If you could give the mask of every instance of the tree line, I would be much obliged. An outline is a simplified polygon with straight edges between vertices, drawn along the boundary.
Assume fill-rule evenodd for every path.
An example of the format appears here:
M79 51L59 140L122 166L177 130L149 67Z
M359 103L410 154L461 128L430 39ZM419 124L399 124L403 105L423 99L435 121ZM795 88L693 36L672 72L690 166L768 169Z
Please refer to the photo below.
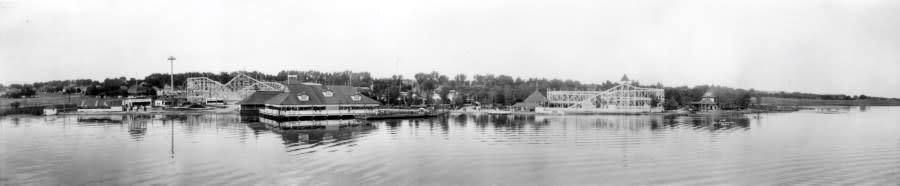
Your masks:
M224 84L241 73L261 81L287 81L289 76L297 76L293 81L312 82L333 85L349 85L357 87L365 87L361 93L390 105L451 104L459 105L468 103L510 105L520 102L537 90L545 95L548 90L568 90L601 91L617 86L618 82L607 81L600 83L587 83L566 79L529 78L513 77L508 75L478 74L470 77L464 74L448 75L436 72L424 73L417 73L410 77L395 75L388 77L374 77L368 72L354 72L350 71L334 72L283 70L273 75L257 71L213 72L187 72L174 74L175 89L184 89L186 79L193 77L206 77ZM684 86L668 87L658 84L643 84L632 80L631 85L642 87L660 88L665 90L665 99L662 103L666 109L677 109L699 100L707 92L713 92L722 108L735 109L747 108L753 97L771 97L836 100L871 99L887 99L862 95L852 96L841 94L817 94L794 92L774 92L739 89L721 86L700 85L691 87ZM65 94L82 94L88 96L128 96L128 87L138 85L161 89L170 85L170 74L154 73L140 79L122 77L105 79L101 81L86 79L47 81L28 84L13 84L8 86L0 85L0 91L3 97L29 97L41 92L53 92Z

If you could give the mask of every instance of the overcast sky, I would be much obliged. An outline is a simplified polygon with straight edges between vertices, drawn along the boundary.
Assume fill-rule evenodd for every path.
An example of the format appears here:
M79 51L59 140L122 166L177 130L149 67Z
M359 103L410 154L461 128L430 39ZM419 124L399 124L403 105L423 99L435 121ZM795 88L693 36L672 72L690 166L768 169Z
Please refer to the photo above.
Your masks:
M169 71L168 56L177 56L175 72L255 70L272 73L285 69L332 71L348 70L372 72L375 76L384 77L399 73L410 77L413 73L436 71L446 74L494 73L523 77L541 77L571 79L589 83L616 80L624 74L645 83L661 82L666 85L690 85L713 84L741 88L828 93L862 94L900 98L900 1L890 0L608 0L288 0L253 1L249 0L164 0L142 1L110 0L0 0L0 84L76 78L138 77Z

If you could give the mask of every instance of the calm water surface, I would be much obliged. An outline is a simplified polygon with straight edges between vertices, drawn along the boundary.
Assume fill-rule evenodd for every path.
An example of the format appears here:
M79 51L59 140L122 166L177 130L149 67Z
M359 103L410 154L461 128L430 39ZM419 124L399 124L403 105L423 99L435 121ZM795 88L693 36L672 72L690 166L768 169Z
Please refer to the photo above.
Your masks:
M162 116L90 116L0 117L0 185L111 185L136 185L163 184L186 185L291 185L414 185L431 184L446 185L564 185L595 184L618 185L670 184L689 185L720 184L755 185L790 184L849 184L900 185L900 107L871 107L863 109L856 108L827 113L812 111L727 117L597 116L513 116L461 115L430 119L373 122L371 126L322 131L283 132L268 130L263 123L241 122L241 117L230 115Z

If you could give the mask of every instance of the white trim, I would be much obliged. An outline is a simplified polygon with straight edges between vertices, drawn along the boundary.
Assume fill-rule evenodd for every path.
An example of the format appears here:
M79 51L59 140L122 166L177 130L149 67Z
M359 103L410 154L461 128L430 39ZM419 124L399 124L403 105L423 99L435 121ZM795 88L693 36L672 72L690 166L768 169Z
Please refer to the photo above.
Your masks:
M331 105L279 105L269 104L265 104L265 106L282 107L314 107L333 106L380 106L377 104L349 104Z

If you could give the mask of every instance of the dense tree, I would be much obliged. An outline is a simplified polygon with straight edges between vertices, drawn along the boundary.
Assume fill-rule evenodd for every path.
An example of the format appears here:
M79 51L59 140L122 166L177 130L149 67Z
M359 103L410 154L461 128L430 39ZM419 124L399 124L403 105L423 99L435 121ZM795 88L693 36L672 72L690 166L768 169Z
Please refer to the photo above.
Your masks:
M2 97L13 98L32 97L36 95L37 92L35 88L32 84L12 84L7 88L7 92Z
M681 105L680 105L678 101L675 101L675 99L669 98L670 99L666 99L666 100L663 104L663 108L666 110L674 110L680 108Z
M347 85L371 88L360 93L390 105L404 105L428 103L441 104L449 103L456 105L470 103L510 105L523 100L535 90L545 94L549 90L587 90L596 91L610 89L620 84L608 80L598 84L584 84L578 81L557 79L512 77L507 75L477 74L470 77L463 74L458 74L451 77L435 72L414 74L411 80L399 75L382 78L376 78L367 72L353 72L349 71L333 72L283 70L273 75L256 71L219 72L187 72L174 74L175 89L184 89L186 78L197 77L206 77L224 84L241 73L262 81L287 81L289 75L297 75L297 81L326 84ZM722 107L728 109L741 109L749 107L751 97L770 97L839 100L866 99L887 99L862 95L826 94L814 94L795 92L767 92L706 85L670 87L666 87L659 83L646 86L632 80L632 85L644 87L663 88L665 92L665 98L661 100L655 99L651 101L655 105L661 101L666 109L677 109L699 100L706 92L713 92ZM68 94L79 93L91 96L128 96L127 87L143 83L155 88L164 88L170 84L170 76L166 73L154 73L140 79L122 77L105 79L98 81L87 79L52 81L27 84L0 85L0 92L4 92L4 97L34 96L38 92L58 92ZM450 91L456 92L451 101ZM432 99L436 93L440 99Z

